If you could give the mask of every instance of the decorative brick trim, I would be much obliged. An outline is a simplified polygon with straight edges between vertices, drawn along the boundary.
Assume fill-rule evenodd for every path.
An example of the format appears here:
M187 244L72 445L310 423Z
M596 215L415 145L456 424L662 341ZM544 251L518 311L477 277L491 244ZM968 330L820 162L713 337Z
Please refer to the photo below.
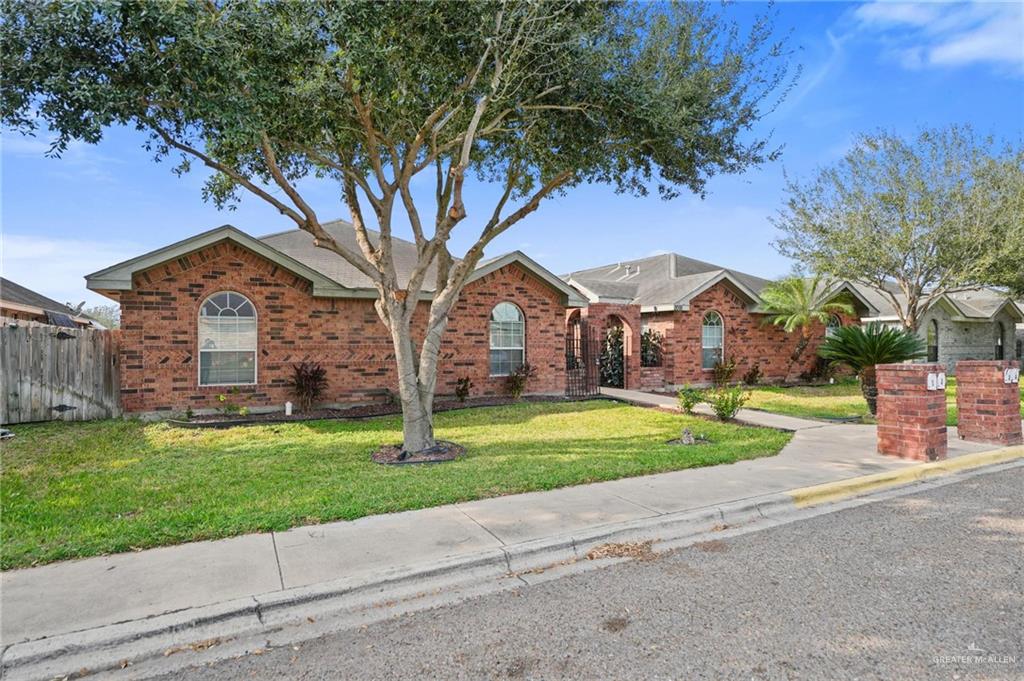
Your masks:
M883 364L876 367L878 395L877 416L877 451L882 454L918 460L946 459L948 446L946 421L945 392L941 389L928 389L928 374L944 374L945 368L942 364Z
M1004 445L1024 444L1021 424L1019 383L1006 383L1004 377L1007 370L1020 369L1020 362L1012 360L994 361L961 360L957 364L957 387L958 431L960 438L972 441Z

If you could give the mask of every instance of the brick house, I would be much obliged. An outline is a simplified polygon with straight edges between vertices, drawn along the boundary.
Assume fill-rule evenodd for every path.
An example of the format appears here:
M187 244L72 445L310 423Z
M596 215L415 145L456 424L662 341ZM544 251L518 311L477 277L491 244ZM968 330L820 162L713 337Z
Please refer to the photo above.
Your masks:
M602 333L611 325L624 327L627 389L657 389L710 383L715 362L723 358L735 358L737 365L736 380L756 364L766 382L794 381L815 365L817 348L829 332L824 324L812 330L811 340L796 364L790 359L801 337L770 324L758 294L771 281L673 253L666 254L582 270L562 276L586 297L590 306L578 313ZM834 298L845 294L853 303L856 315L847 319L836 315L828 326L857 323L860 317L879 313L855 286L842 281L830 293ZM660 366L640 367L640 335L645 328L658 331L664 339Z
M127 413L163 413L216 408L219 395L230 392L253 411L280 409L289 396L286 385L294 364L306 359L318 362L328 371L328 405L379 400L398 388L391 339L372 306L376 293L362 274L335 254L315 247L311 236L299 229L257 238L225 225L86 276L87 287L121 303L120 373L123 409ZM509 368L525 360L539 370L527 391L534 393L563 393L565 388L564 327L567 308L586 304L574 289L519 251L479 263L451 316L442 346L438 383L438 394L451 394L462 376L472 379L474 396L501 394ZM394 250L399 280L407 279L416 257L415 244L395 239ZM324 226L339 241L356 250L352 225L341 220ZM428 303L423 303L420 318L413 326L425 324Z
M570 320L585 319L602 334L612 325L623 327L625 340L626 387L633 389L660 389L690 384L709 384L715 362L720 358L733 358L737 361L736 380L756 364L765 382L793 382L817 363L817 350L831 327L873 322L898 324L898 318L890 300L880 292L858 283L836 282L829 296L844 296L853 303L855 316L834 315L828 324L812 329L810 342L796 365L789 360L801 336L771 325L759 295L770 280L670 253L577 271L562 277L588 299L589 307L570 314ZM1024 311L1005 293L991 288L949 294L936 300L925 312L919 333L928 345L932 361L942 362L954 374L956 362L963 359L1013 359L1021 354L1015 338L1015 325L1024 322ZM660 366L641 367L640 338L644 329L657 330L664 338Z

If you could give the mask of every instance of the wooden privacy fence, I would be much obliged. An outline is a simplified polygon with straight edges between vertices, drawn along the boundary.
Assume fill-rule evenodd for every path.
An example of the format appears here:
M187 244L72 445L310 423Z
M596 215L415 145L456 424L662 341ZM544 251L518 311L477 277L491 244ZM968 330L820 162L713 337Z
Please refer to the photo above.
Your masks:
M0 423L5 424L55 420L84 420L115 417L120 414L119 382L117 352L118 332L93 329L64 328L31 322L3 319L0 330Z

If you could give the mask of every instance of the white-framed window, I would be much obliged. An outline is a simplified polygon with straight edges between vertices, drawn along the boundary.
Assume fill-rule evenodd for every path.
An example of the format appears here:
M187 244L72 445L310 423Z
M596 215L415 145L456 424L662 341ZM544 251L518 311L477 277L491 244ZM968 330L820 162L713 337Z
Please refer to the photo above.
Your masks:
M995 329L996 334L995 341L995 355L994 359L999 360L1005 359L1004 340L1005 332L1005 328L1002 322L996 322Z
M711 311L704 316L702 323L702 368L706 370L713 369L716 363L722 360L724 353L724 324L722 318L717 312Z
M490 376L507 376L525 363L525 318L519 307L512 303L502 302L494 307L490 316Z
M825 337L830 338L835 335L838 329L842 328L842 321L838 316L833 314L829 318L826 324L825 331Z
M226 291L213 294L204 301L200 309L198 324L199 364L199 385L244 385L256 383L257 319L255 308L245 296L235 292Z

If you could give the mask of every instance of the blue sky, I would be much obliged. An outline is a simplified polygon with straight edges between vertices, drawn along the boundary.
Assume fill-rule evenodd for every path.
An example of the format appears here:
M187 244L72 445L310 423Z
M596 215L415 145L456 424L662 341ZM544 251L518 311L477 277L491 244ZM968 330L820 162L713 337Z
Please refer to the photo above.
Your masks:
M762 123L784 149L781 160L739 176L719 177L710 182L707 199L685 196L669 202L620 196L605 186L583 187L543 205L540 210L489 247L489 255L520 248L557 273L671 250L769 278L786 274L792 265L770 247L777 234L768 219L782 206L784 173L800 178L839 159L858 133L882 127L910 135L919 127L970 122L977 130L1020 142L1024 136L1024 3L820 3L784 3L779 6L779 29L791 28L803 74L791 96ZM256 236L293 227L258 199L246 197L235 212L220 211L200 198L201 172L179 179L170 173L169 164L154 164L142 148L142 133L117 128L98 145L75 145L60 159L44 158L47 140L2 134L2 269L5 276L61 301L106 301L85 289L82 275L223 223L230 223ZM472 218L490 214L489 188L472 186L466 194L470 217L454 235L454 253L466 249L477 227ZM333 186L312 183L304 187L322 218L347 217ZM744 18L764 7L750 2L729 9Z

